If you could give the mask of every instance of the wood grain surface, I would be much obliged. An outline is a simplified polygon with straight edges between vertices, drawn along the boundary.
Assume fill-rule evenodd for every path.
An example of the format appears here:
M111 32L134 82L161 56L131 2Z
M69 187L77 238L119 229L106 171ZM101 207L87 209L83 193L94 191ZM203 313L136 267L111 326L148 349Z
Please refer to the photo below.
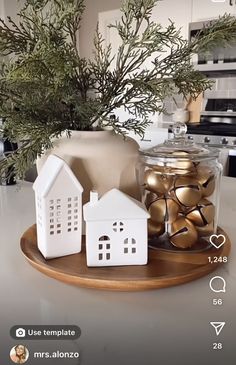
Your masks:
M228 256L230 252L230 241L227 235L222 229L218 228L218 234L224 234L226 238L225 244L219 249L211 247L201 252L182 251L178 252L170 252L160 249L149 249L149 260L147 265L141 266L134 266L91 268L87 267L86 262L84 236L83 240L82 253L63 257L55 259L45 260L37 248L37 244L36 225L32 225L23 235L21 239L21 248L24 255L31 265L48 276L69 284L90 288L102 289L120 291L132 291L156 289L185 283L199 278L215 270L221 263L209 263L208 257Z

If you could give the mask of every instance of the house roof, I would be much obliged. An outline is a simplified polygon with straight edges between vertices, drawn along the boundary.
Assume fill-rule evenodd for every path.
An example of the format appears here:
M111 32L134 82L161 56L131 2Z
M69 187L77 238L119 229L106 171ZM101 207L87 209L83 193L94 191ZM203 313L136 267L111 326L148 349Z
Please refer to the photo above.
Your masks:
M36 193L43 197L45 197L46 196L53 185L58 175L63 168L81 193L83 192L83 188L82 186L70 168L64 160L60 158L55 155L50 155L47 159L42 168L38 176L33 185L33 188Z
M93 203L88 203L84 205L84 217L85 221L94 221L124 219L146 219L150 217L144 205L138 201L123 193L117 189L112 189L102 196L97 202Z

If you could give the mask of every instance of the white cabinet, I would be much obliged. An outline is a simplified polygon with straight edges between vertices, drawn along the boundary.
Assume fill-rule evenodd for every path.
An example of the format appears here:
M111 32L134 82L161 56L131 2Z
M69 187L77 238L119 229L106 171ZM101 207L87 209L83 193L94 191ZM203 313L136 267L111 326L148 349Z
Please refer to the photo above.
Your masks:
M197 21L206 20L219 17L219 16L224 14L227 13L234 15L236 14L236 1L234 0L224 0L226 1L220 0L192 0L192 20L193 22Z
M191 20L192 0L178 0L178 6L174 0L162 0L157 3L153 10L152 16L151 20L162 25L164 28L170 24L170 18L175 24L176 28L181 29L181 33L185 39L188 39L188 27ZM105 45L111 44L111 52L114 59L111 68L115 67L116 58L115 58L121 41L117 32L115 28L109 28L108 25L115 22L120 20L121 14L119 10L114 10L110 11L104 12L99 13L99 29L105 41ZM150 58L145 61L142 67L149 69L153 67L152 63ZM119 115L120 119L123 120L127 117L127 113L123 110L119 110L116 114ZM160 115L150 115L150 118L154 123L163 119ZM164 52L164 56L168 55Z
M181 28L181 34L184 38L188 39L188 25L191 20L191 16L192 0L180 0L176 1L170 0L164 0L162 1L158 1L153 11L152 20L155 22L159 23L163 26L166 26L170 23L169 19L175 23L176 28Z
M108 47L107 46L111 43L111 56L115 58L114 59L111 65L111 69L115 67L116 57L119 47L121 43L121 40L116 29L112 27L109 27L110 24L114 24L119 21L120 21L121 17L121 13L120 10L111 10L113 11L108 11L99 13L98 19L99 23L99 30L104 40L104 46Z
M181 28L181 33L184 38L188 39L188 26L191 21L192 0L178 0L178 7L173 0L162 0L156 4L153 10L151 20L157 23L160 23L164 28L170 24L170 18L175 24L176 28ZM109 28L108 25L113 24L121 19L121 14L119 10L114 10L110 11L104 12L99 13L99 29L105 41L105 45L112 44L112 55L115 55L119 47L120 43L120 39L117 32L114 28Z
M25 0L18 0L20 1L12 0L0 0L0 17L5 20L7 19L7 16L10 16L15 22L17 19L17 15L23 6L25 2Z

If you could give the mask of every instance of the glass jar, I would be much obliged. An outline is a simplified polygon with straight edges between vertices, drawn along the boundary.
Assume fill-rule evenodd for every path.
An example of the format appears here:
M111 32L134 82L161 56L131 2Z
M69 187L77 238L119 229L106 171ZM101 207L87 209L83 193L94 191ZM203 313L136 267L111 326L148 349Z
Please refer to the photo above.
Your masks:
M209 246L209 237L216 232L219 207L219 192L222 167L218 161L219 151L216 149L208 149L185 139L185 134L187 130L185 123L178 122L173 126L174 139L166 141L162 144L147 150L141 152L141 168L139 168L139 180L142 187L142 194L143 200L150 214L148 225L149 246L158 247L173 250L202 250Z

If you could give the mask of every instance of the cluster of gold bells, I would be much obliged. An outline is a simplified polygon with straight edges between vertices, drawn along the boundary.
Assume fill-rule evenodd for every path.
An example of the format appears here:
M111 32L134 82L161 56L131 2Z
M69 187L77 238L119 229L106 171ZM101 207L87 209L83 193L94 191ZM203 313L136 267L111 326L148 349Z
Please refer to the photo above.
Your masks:
M206 236L213 233L215 210L213 203L206 198L211 196L215 189L215 176L213 171L207 166L203 166L199 163L192 172L180 175L179 165L167 168L155 165L149 166L144 175L144 186L146 190L146 194L145 203L151 217L148 222L148 233L150 238L160 237L163 233L168 233L169 241L175 246L182 249L189 248L197 243L199 237ZM193 163L189 160L184 163L189 163L191 168Z

